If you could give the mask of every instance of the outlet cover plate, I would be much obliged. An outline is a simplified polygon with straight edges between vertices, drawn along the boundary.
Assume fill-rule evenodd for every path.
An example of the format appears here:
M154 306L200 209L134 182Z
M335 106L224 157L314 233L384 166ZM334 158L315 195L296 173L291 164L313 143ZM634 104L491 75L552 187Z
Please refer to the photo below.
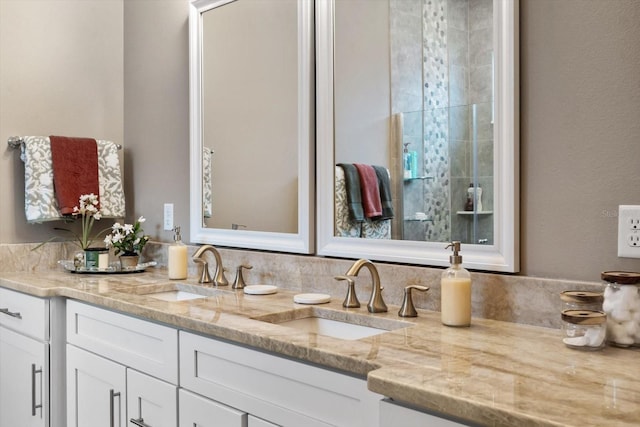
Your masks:
M640 205L619 205L618 222L618 257L633 258L640 258Z

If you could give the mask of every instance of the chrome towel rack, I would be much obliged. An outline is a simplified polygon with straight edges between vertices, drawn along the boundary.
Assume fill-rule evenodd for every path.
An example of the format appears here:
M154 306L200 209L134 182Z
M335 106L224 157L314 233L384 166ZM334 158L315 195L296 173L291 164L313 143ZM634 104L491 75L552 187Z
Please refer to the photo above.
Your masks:
M15 149L20 147L24 142L24 141L23 137L13 136L12 136L8 138L7 142L9 147ZM116 144L117 149L119 150L123 149L121 144Z
M8 138L8 141L7 141L10 148L19 148L24 141L21 136L20 137L13 136Z

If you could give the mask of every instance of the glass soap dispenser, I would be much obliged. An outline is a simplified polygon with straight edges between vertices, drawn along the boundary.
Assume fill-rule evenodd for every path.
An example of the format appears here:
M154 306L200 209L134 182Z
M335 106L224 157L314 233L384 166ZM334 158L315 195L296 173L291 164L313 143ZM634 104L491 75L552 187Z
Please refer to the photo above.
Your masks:
M408 147L409 143L404 143L403 156L403 177L404 179L408 179L412 178L412 162L411 155L409 152Z
M459 255L461 244L459 241L454 241L445 248L452 248L453 253L450 257L451 266L442 273L441 280L441 320L444 325L451 326L470 326L471 322L471 277L469 272L461 266L463 257Z
M173 228L174 234L174 244L168 247L168 275L169 279L187 279L187 263L188 261L187 246L183 244L181 240L180 227L178 226Z

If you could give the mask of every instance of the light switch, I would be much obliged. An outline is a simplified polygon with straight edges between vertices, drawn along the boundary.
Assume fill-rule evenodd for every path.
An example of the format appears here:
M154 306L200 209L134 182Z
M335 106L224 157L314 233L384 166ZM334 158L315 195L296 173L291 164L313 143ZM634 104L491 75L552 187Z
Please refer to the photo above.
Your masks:
M163 227L165 231L169 231L173 230L174 226L174 209L173 211L174 206L173 203L165 203L164 206L164 219L163 223L164 225Z

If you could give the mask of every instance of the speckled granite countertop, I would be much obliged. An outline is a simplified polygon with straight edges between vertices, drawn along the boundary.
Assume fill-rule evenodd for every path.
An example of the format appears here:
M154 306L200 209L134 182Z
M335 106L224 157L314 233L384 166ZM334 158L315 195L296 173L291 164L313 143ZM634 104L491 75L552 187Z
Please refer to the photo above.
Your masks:
M475 318L470 328L451 328L440 325L438 312L419 311L419 318L406 320L397 316L398 307L390 306L388 313L369 315L364 301L360 309L344 310L341 298L334 297L330 303L316 306L302 306L293 302L294 292L283 289L272 295L257 296L222 288L207 298L168 303L147 295L151 292L174 289L176 285L194 285L195 281L169 281L161 269L138 274L98 275L73 274L61 271L42 273L0 273L0 286L42 297L63 296L214 336L366 377L370 390L410 404L482 424L496 426L640 426L640 350L610 348L597 352L582 352L565 348L557 330ZM331 318L357 313L365 322L384 323L409 322L410 326L355 341L348 341L311 334L256 319L262 316L289 316L292 309L320 310Z

